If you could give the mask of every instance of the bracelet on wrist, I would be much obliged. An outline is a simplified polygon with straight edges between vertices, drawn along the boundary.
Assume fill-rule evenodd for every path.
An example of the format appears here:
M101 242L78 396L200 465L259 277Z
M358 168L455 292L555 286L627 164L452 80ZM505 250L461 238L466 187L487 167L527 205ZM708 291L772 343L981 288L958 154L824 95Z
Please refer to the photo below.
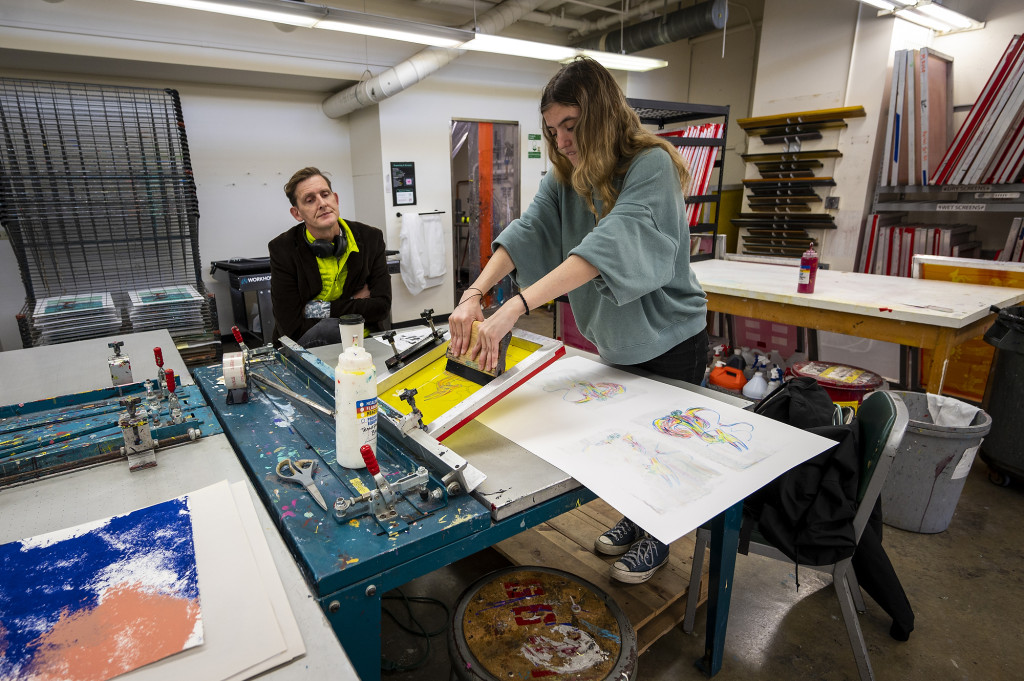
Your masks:
M526 300L521 291L517 293L522 302L524 306L525 310L525 315L529 317L530 311L529 305Z

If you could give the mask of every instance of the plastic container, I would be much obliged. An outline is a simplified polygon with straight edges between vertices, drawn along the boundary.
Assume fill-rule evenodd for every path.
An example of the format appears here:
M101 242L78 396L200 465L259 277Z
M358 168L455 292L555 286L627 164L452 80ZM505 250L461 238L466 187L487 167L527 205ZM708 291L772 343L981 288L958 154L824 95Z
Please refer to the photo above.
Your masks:
M922 393L900 392L894 391L906 404L909 416L908 426L882 491L883 520L886 524L908 531L923 533L937 533L946 530L950 523L972 463L982 441L992 425L992 418L983 410L979 409L970 425L961 427L936 425L928 411L928 396ZM956 402L953 398L942 396L941 400Z
M377 385L375 368L370 353L361 346L353 345L340 354L335 374L336 440L336 456L339 464L350 469L365 468L365 463L359 449L367 443L376 455L377 450Z
M710 373L709 378L709 382L714 385L730 390L740 391L746 382L746 378L741 370L734 367L726 366L716 366Z
M1024 411L1024 383L1021 379L1024 374L1024 305L1000 310L997 320L984 336L985 341L996 348L989 381L983 403L992 420L992 427L981 448L981 457L996 474L1003 476L1001 480L992 480L1008 485L1010 475L1024 477L1024 448L1021 444L1019 421Z
M752 378L744 384L742 391L743 395L748 398L756 401L761 399L768 393L768 383L764 377L763 372L759 370L754 373Z
M868 393L881 387L883 379L880 375L865 369L824 361L806 361L793 364L791 368L792 375L813 377L824 388L834 402L840 405L856 408Z

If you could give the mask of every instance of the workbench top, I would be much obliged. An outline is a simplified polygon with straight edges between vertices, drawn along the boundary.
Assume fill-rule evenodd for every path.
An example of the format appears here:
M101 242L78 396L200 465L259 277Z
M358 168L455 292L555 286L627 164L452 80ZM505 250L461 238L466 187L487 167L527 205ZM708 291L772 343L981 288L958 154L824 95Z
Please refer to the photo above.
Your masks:
M819 269L816 276L815 292L811 294L796 293L798 268L779 265L728 260L704 260L691 265L705 293L745 298L896 320L957 329L964 327L991 314L989 306L1005 307L1024 301L1024 290L1007 288Z

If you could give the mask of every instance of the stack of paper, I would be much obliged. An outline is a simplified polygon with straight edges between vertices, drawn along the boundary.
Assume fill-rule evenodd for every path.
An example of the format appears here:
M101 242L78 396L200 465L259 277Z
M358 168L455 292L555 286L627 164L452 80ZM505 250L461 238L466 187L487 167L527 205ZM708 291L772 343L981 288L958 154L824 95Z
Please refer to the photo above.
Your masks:
M100 292L49 297L37 301L32 317L36 327L41 333L39 341L40 345L107 336L118 332L122 325L122 318L114 306L109 292Z
M203 299L192 285L180 285L175 286L129 291L130 302L129 315L135 332L158 329L167 329L174 335L203 332L204 322L202 315L202 307Z

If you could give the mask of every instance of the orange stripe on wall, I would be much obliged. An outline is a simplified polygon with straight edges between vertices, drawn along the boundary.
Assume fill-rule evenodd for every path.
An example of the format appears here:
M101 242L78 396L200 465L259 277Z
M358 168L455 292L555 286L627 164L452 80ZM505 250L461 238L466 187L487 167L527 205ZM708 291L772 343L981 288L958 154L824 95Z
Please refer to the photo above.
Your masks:
M493 187L493 125L489 123L478 123L478 154L479 180L480 222L479 226L480 264L482 269L486 264L491 256L492 229L493 213L492 209Z

